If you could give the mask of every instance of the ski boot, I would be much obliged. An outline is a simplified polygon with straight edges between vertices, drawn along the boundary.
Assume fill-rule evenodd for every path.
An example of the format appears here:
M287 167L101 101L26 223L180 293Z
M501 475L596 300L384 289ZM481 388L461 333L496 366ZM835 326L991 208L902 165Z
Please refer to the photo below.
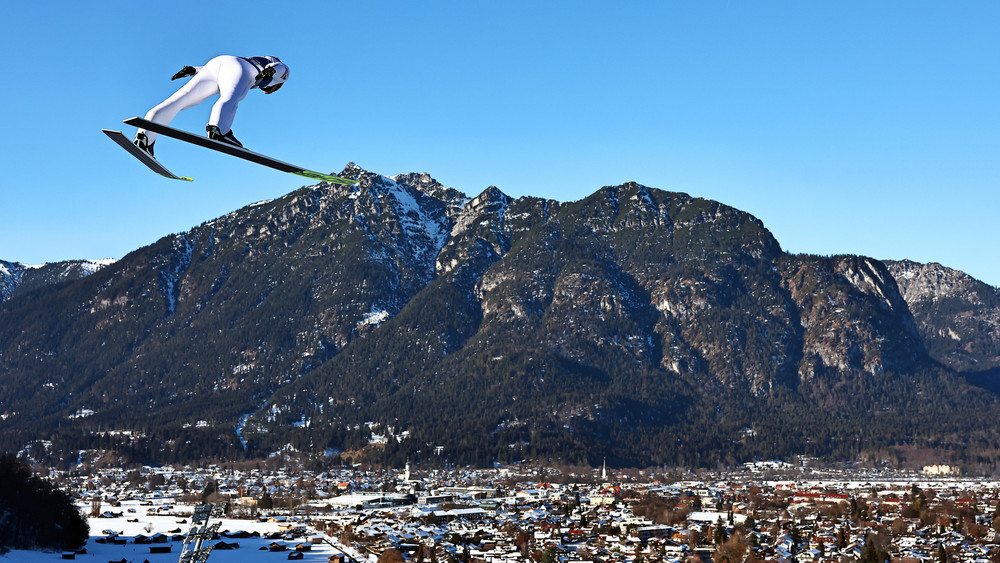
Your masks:
M139 149L147 153L151 157L155 158L154 153L153 146L154 142L149 142L147 137L145 133L139 132L136 136L133 142Z
M244 146L234 137L232 130L224 135L221 132L218 126L212 125L206 125L207 138L242 148Z

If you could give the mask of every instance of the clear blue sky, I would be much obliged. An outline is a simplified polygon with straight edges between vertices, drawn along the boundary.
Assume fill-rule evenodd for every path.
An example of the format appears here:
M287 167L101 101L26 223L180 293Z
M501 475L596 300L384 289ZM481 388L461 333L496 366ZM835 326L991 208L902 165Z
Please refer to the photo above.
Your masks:
M214 3L173 0L166 2L16 2L7 7L0 39L4 60L0 152L3 158L0 259L34 264L73 258L120 258L131 250L257 201L278 197L310 182L161 137L156 154L174 172L196 178L193 183L161 179L101 135L100 128L121 128L123 118L143 114L181 84L168 79L184 65L199 65L217 54L276 54L291 66L290 82L272 97L253 90L240 107L233 131L250 148L318 171L340 171L350 160L381 175L423 171L472 197L493 184L510 195L577 200L604 186L630 181L720 201L759 216L787 251L938 262L1000 286L1000 32L1000 2L788 1L521 2L356 1ZM179 115L173 125L201 133L209 111L209 102Z

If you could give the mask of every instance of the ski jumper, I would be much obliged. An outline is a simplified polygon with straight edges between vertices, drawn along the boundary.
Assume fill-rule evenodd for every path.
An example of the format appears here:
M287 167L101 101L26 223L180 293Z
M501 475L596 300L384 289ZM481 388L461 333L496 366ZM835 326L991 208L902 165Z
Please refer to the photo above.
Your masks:
M275 57L241 57L222 55L214 58L201 67L193 67L196 71L193 77L172 95L146 113L145 119L167 126L180 111L198 105L213 95L220 96L212 108L208 126L217 126L223 134L230 133L239 102L254 88L259 88L269 93L274 91L288 78L289 68ZM145 134L151 145L155 140L157 133L140 128L137 133Z

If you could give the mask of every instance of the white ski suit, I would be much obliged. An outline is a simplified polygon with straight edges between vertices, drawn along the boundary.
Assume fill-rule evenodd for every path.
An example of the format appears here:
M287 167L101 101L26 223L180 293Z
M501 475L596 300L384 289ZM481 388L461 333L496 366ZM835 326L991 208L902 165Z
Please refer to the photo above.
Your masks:
M275 57L241 57L222 55L209 60L204 66L197 67L194 76L171 96L147 112L145 119L167 126L180 111L197 105L214 95L219 95L219 99L213 105L208 124L217 126L223 135L230 132L239 102L254 88L262 88L267 93L273 92L288 78L289 68ZM155 140L157 133L140 128L137 133L144 133L151 145ZM260 77L266 68L274 68L273 75Z

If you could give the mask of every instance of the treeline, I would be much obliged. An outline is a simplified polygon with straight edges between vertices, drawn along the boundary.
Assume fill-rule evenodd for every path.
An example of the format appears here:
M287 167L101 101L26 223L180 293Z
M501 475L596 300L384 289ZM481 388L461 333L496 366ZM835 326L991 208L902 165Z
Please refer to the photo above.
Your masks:
M85 518L73 505L69 496L56 488L50 483L33 475L29 467L11 454L3 452L0 456L0 554L13 549L47 549L72 550L81 547L89 536L89 527Z

